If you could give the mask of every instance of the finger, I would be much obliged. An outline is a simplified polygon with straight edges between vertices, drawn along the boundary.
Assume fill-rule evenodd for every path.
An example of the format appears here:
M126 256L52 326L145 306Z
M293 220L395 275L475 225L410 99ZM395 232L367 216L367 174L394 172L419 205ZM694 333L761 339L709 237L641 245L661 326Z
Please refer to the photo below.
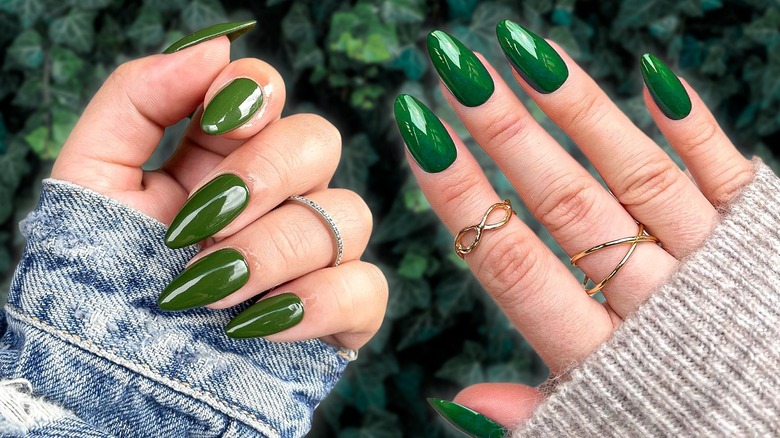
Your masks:
M522 87L544 112L574 140L597 170L616 197L633 217L647 226L649 232L659 238L668 252L677 257L683 257L698 247L710 232L717 219L717 213L709 202L663 150L639 130L585 72L557 45L550 46L544 40L515 24L506 23L504 28L517 34L508 33L499 27L499 38L505 51L515 67L515 75ZM544 81L545 75L533 76L539 71L528 68L528 64L544 72L554 72L559 81L563 81L559 88L550 87L543 93L534 89L534 82ZM519 35L532 40L535 53L530 53L517 39ZM546 65L540 66L533 56L544 52ZM524 68L533 74L525 73L527 80L517 73Z
M635 221L611 194L606 190L540 126L500 76L483 58L479 58L495 89L491 97L476 108L463 105L453 94L444 91L445 98L475 139L497 164L519 194L532 214L543 224L566 253L572 256L591 247L620 238L635 236L639 230ZM662 283L675 268L677 261L657 245L640 244L619 274L602 289L607 300L618 315L625 316L632 312ZM584 258L578 264L588 276L599 282L610 274L626 254L626 246L614 246Z
M337 167L340 155L341 139L337 129L323 118L309 114L299 114L282 119L269 125L224 159L205 175L192 195L173 220L166 236L166 245L176 248L193 244L211 236L219 239L234 234L284 201L289 196L326 188Z
M288 202L273 210L237 233L211 246L196 256L181 275L170 284L157 301L164 310L180 310L207 305L211 308L224 308L240 303L276 286L317 270L333 265L337 257L337 240L331 227L320 214L310 207L297 202ZM325 211L333 221L342 239L342 262L358 259L366 247L372 227L371 213L363 200L353 192L341 189L330 189L306 195Z
M174 124L189 114L201 103L206 92L213 81L228 62L229 54L229 41L224 37L208 41L183 51L168 55L156 55L128 62L117 68L106 81L87 107L65 143L52 172L52 177L67 180L107 194L116 191L134 191L143 189L143 172L141 168L158 144L166 127Z
M701 191L715 207L729 202L739 190L753 178L753 164L743 156L729 140L696 92L686 83L681 81L662 61L650 54L645 54L642 59L642 70L646 85L644 97L647 106L658 127L681 158Z
M569 271L522 221L513 215L503 228L485 231L477 247L470 253L465 255L465 260L482 284L508 317L545 361L551 369L557 370L585 356L608 337L612 327L610 317L602 306L588 297ZM446 130L439 120L423 104L407 95L401 95L396 101L396 118L413 159L410 164L422 190L433 208L450 231L455 234L465 227L478 223L489 207L500 200L474 158L451 130ZM497 221L500 215L496 213L489 224Z
M164 165L162 169L170 174L189 191L226 156L263 129L267 125L279 119L285 102L286 95L284 82L280 74L270 65L257 59L242 59L233 62L223 69L208 90L205 97L206 107L205 111L201 109L194 115L176 152ZM214 130L225 131L218 135ZM204 124L209 132L204 132Z
M515 426L531 416L536 408L543 401L544 396L538 389L521 384L501 383L483 383L470 386L464 389L452 400L486 416L507 427Z
M328 343L355 350L363 346L376 332L381 324L387 303L388 289L385 277L376 266L360 261L353 261L334 267L317 270L279 287L242 312L230 322L226 328L228 336L236 338L261 337L278 342L289 342L319 338Z

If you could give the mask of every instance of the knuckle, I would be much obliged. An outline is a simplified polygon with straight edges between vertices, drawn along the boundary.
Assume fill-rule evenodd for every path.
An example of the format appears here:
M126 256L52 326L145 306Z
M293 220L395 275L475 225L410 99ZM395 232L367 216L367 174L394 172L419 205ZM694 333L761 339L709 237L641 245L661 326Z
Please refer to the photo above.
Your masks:
M745 161L745 165L741 167L733 173L729 174L729 177L725 178L711 190L709 197L710 202L716 207L724 205L730 202L734 199L744 186L748 184L754 177L754 173L750 162Z
M466 208L475 202L475 192L474 188L479 186L484 183L483 179L475 172L464 170L460 170L448 180L452 181L440 187L440 198L446 209L456 211Z
M559 184L547 195L537 208L536 214L542 224L554 235L565 229L579 228L583 224L591 224L598 209L598 192L600 188L586 182L582 177L573 181L566 181L566 184Z
M687 157L693 158L704 155L704 156L711 155L713 150L713 144L717 139L719 129L713 120L703 120L700 118L697 122L693 122L687 132L696 133L680 139L678 145L681 154Z
M492 122L485 126L484 134L486 139L485 145L489 145L490 149L497 150L502 148L506 145L521 143L527 135L528 129L535 122L529 113L525 111L518 111L506 109L502 109L502 113L492 118Z
M361 236L361 241L368 239L372 231L373 225L373 217L370 208L362 197L356 192L346 189L333 189L338 196L340 205L339 210L343 212L341 216L355 222L349 224L348 228L350 229L349 233Z
M624 178L618 178L625 182L619 186L616 194L621 203L626 206L636 206L643 205L660 196L669 196L676 192L676 188L680 185L682 174L674 162L665 157L645 162Z
M300 264L301 258L313 253L312 243L315 238L310 235L314 227L305 227L296 223L291 229L283 229L277 226L267 231L267 236L275 236L271 239L273 248L266 260L277 260L281 259L279 266L296 266Z
M289 116L289 119L293 120L309 133L320 145L324 144L333 147L340 147L342 138L340 132L333 124L323 117L319 115L311 113L303 113Z
M496 241L490 248L482 261L475 270L477 277L481 279L485 287L501 307L509 311L524 307L531 296L543 279L543 273L537 251L533 251L527 240L514 236Z
M568 120L566 130L573 129L577 129L583 126L591 127L597 125L608 113L605 106L605 102L599 95L592 93L583 93L576 102L571 107L571 114Z

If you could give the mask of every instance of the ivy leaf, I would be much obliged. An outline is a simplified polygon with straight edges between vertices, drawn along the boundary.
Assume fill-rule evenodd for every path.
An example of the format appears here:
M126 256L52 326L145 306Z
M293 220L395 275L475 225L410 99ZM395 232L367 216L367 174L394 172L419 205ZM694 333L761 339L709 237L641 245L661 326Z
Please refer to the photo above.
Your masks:
M397 323L400 328L401 335L398 343L397 350L401 351L414 345L428 341L441 333L451 324L451 320L442 320L436 316L433 310L429 309L423 313L414 317L411 323Z
M415 308L426 308L430 305L431 295L430 286L427 281L420 279L405 278L386 271L390 288L393 292L389 298L386 314L389 319L397 319L407 315Z
M225 11L220 3L215 0L194 0L187 4L181 12L181 17L185 27L191 31L195 31L227 20Z
M446 361L442 367L435 373L436 377L454 382L462 387L468 386L477 383L485 382L485 374L482 365L485 356L483 347L472 341L466 341L462 352L457 356Z
M39 33L32 29L28 29L19 34L7 50L7 62L13 65L28 69L38 69L42 65L44 57L43 46L43 39Z
M475 302L476 293L482 292L471 274L467 273L466 275L450 275L440 282L435 288L436 306L440 315L444 318L450 318L459 313L467 312L473 309Z
M112 0L68 0L68 4L73 7L88 10L98 10L107 7L111 4ZM168 0L164 1L158 3L167 3Z
M335 186L340 187L346 187L362 195L366 195L370 169L379 159L378 155L372 146L368 137L363 131L361 133L352 137L343 148L342 153L342 157L335 176Z
M163 20L160 12L152 10L144 10L138 16L127 30L127 36L136 47L142 47L155 46L161 44L165 37L165 32L163 28Z
M366 4L358 4L351 11L334 13L332 17L328 39L328 46L331 51L344 53L348 58L365 63L378 63L388 61L398 49L398 42L395 27L381 23L372 7Z
M87 11L72 10L68 15L55 19L49 26L49 37L53 43L69 47L77 52L86 53L92 48L94 40L94 29L93 24L95 17L95 12Z
M479 2L478 0L447 0L448 9L449 15L451 19L463 19L470 18L472 15Z
M382 3L381 10L381 16L386 22L403 23L418 23L423 21L425 17L425 12L423 6L419 0L386 0Z
M780 28L780 10L774 7L769 7L762 17L745 26L744 31L745 35L758 42L767 45L774 43L780 39L778 31Z
M621 4L614 22L615 29L618 30L640 26L646 23L658 19L676 6L672 0L625 0L619 3Z
M44 0L5 0L0 2L0 10L2 10L14 14L19 17L19 20L23 28L29 28L33 26L43 14L46 9L46 5Z
M383 381L390 375L398 372L398 364L396 358L392 355L386 354L371 357L371 359L363 362L357 362L352 366L348 368L342 380L334 389L339 394L349 400L353 401L354 406L363 412L371 407L385 408L386 402L386 390Z
M29 75L19 88L16 93L12 102L15 105L24 108L36 108L41 105L43 82L39 75Z
M409 279L419 279L423 277L428 267L428 260L425 256L411 252L407 252L402 259L397 272L399 276Z
M82 70L84 63L82 59L71 50L64 48L55 46L51 50L50 54L51 58L51 76L54 82L59 84L67 82L77 76Z
M393 61L391 65L393 67L403 71L408 79L414 81L420 80L427 71L429 62L428 57L421 52L417 47L409 46L402 50L398 56Z

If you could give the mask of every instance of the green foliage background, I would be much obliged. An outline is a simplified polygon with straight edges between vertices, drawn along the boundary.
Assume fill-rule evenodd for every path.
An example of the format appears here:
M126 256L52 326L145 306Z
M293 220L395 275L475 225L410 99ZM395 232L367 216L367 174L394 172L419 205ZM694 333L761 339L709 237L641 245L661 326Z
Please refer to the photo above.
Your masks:
M23 243L15 225L36 203L38 187L88 99L114 67L125 60L158 52L185 34L219 21L258 18L258 28L233 44L233 58L252 56L267 60L279 69L287 81L289 100L285 113L316 112L332 120L344 133L344 156L334 184L362 193L375 212L376 226L366 258L380 265L390 280L391 294L385 325L318 411L312 436L364 437L445 436L451 433L426 405L425 396L451 398L462 386L485 381L511 381L537 385L547 376L545 367L490 301L451 249L451 237L440 225L407 171L401 141L391 115L392 98L402 91L422 98L442 117L461 127L441 97L424 48L425 33L434 28L444 28L484 55L511 81L509 71L494 37L495 23L509 17L560 43L595 78L640 127L668 149L643 105L637 59L648 50L663 58L696 87L736 144L748 155L758 154L779 169L769 147L780 143L780 0L637 0L613 1L557 0L486 1L470 0L268 0L249 3L233 0L175 0L134 2L123 0L0 0L0 283L4 294ZM519 201L505 179L460 127L458 132L475 152L501 195ZM574 146L525 95L520 94L533 113L573 155L591 168ZM183 128L182 123L170 129L148 166L156 166L169 154ZM518 213L564 258L562 251L522 208Z

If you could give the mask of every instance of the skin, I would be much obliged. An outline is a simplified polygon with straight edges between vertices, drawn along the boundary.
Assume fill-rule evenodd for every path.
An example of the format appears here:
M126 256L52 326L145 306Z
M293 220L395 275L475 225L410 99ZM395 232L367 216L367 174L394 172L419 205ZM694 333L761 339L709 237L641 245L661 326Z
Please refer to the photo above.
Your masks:
M612 191L616 200L536 122L512 91L487 61L480 57L496 83L495 93L485 104L472 108L463 106L442 86L443 95L473 137L500 167L528 207L570 256L590 247L617 238L636 235L638 220L664 244L663 248L649 243L640 244L626 266L603 290L607 303L602 305L587 296L578 280L522 221L514 216L505 228L485 234L478 248L464 260L522 335L528 340L555 374L584 359L610 337L613 331L676 269L680 259L698 249L719 219L717 207L730 201L752 177L752 164L732 145L694 90L682 80L693 106L690 114L679 121L666 118L645 89L644 95L648 110L693 177L693 181L680 171L668 155L628 119L586 73L556 44L549 42L566 64L570 74L561 87L548 94L540 93L515 73L515 79L542 110L575 141ZM448 128L457 149L457 158L447 169L435 174L425 172L409 159L414 175L438 216L453 234L479 219L489 205L501 201L476 161L452 129ZM543 397L538 390L521 384L478 384L463 390L454 401L481 413L510 427L531 416ZM590 255L578 263L585 273L598 281L606 276L625 253L626 247L617 247Z
M306 308L305 317L295 326L266 338L273 341L292 341L315 338L350 349L358 349L370 339L381 324L387 300L387 282L377 267L359 260L371 233L371 214L362 199L351 191L326 189L340 158L341 139L337 129L319 116L303 114L280 118L286 95L281 75L269 65L257 59L243 59L230 63L228 37L219 37L171 54L150 56L123 64L108 79L89 104L71 134L53 168L52 177L93 189L169 225L189 196L219 174L232 173L245 181L252 197L242 213L211 238L201 243L204 250L189 263L220 249L231 248L245 256L250 272L248 284L212 307L225 308L279 285L268 296L286 292L297 294ZM207 135L200 128L201 109L197 110L175 154L159 171L145 172L140 168L156 147L166 126L173 125L207 103L228 83L239 77L252 79L263 88L264 104L241 126L222 135ZM334 218L344 238L345 252L341 266L330 268L335 249L333 237L314 211L283 202L290 195L303 194L321 204Z

